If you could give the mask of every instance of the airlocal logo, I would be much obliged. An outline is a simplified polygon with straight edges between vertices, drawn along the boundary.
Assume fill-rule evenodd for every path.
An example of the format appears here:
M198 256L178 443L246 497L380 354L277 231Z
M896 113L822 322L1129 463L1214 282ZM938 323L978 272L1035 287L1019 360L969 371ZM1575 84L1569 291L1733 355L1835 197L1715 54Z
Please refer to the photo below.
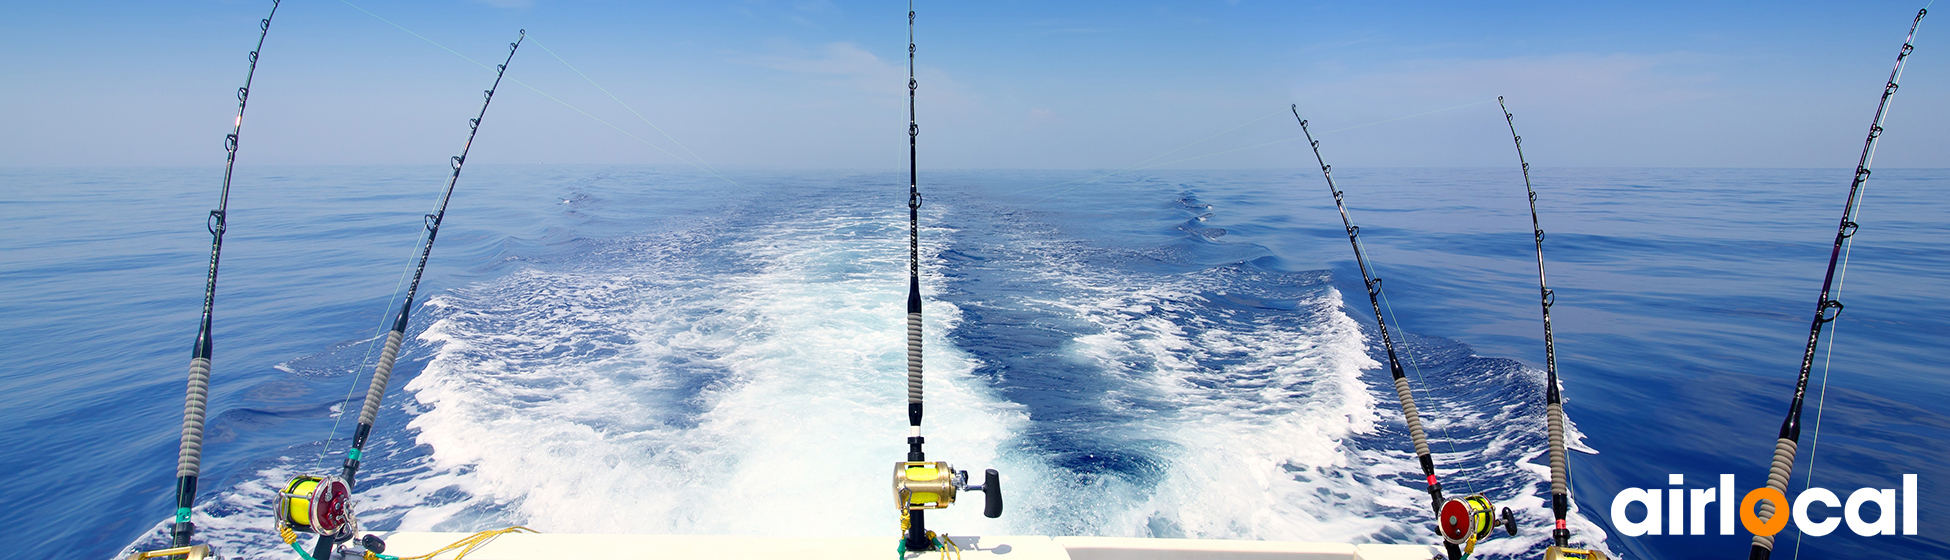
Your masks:
M1791 505L1781 491L1765 487L1751 490L1738 503L1740 524L1755 535L1770 536L1783 530L1791 519L1801 533L1810 536L1823 536L1832 532L1844 521L1855 534L1863 536L1897 535L1897 503L1901 504L1901 535L1917 535L1917 474L1904 474L1900 499L1896 489L1861 488L1851 493L1845 503L1834 493L1824 488L1809 488L1801 492ZM1624 536L1662 535L1704 535L1708 519L1707 506L1717 504L1718 535L1732 535L1736 509L1734 475L1721 474L1718 488L1670 488L1663 494L1657 489L1626 488L1615 496L1610 509L1612 523ZM1772 503L1775 514L1763 521L1755 511L1762 502ZM1635 521L1628 516L1628 505L1639 504L1646 510L1643 518ZM1865 504L1876 504L1876 519L1863 519ZM1669 474L1669 485L1680 486L1685 482L1682 474ZM1816 505L1841 509L1839 518L1833 511L1816 511Z

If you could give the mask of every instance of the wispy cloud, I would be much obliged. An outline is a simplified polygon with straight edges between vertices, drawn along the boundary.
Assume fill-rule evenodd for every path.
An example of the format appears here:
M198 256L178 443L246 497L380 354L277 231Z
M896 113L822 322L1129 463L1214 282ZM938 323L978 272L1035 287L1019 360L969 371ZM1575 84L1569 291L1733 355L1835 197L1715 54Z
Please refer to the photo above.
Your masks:
M748 62L760 66L790 72L835 75L849 75L896 74L899 70L872 53L851 42L835 42L822 45L815 51L796 48L782 49L793 51L749 58Z
M873 106L891 107L898 103L904 111L908 76L905 57L890 59L881 57L852 42L832 42L809 48L784 40L769 42L770 49L760 54L733 56L730 62L783 72L789 85L781 86L802 91L797 99L810 104L843 104L866 103ZM940 69L923 65L916 69L921 105L939 116L968 114L981 109L981 97L973 94L967 85L953 79Z
M1714 163L1695 155L1716 152L1707 136L1686 133L1702 122L1726 119L1742 111L1743 104L1763 103L1738 84L1728 84L1717 69L1725 60L1709 54L1676 52L1657 54L1570 54L1480 59L1429 59L1397 62L1382 71L1340 72L1332 79L1298 85L1291 91L1303 115L1331 128L1507 95L1528 133L1538 138L1533 156L1558 165L1613 165L1634 161L1657 161L1693 165ZM1491 106L1378 125L1338 141L1355 153L1376 155L1374 161L1394 165L1448 165L1488 159L1495 154L1473 150L1508 140L1494 134L1502 116Z
M897 66L851 42L828 43L811 49L776 41L772 53L734 58L734 62L797 74L813 76L829 87L839 87L864 92L888 94L904 90L905 68Z
M1573 105L1601 105L1618 109L1635 109L1721 97L1718 74L1703 69L1710 66L1705 56L1689 53L1670 53L1655 55L1607 54L1575 54L1487 59L1433 59L1396 64L1392 70L1344 76L1336 81L1303 85L1294 91L1300 98L1349 100L1370 106L1413 100L1495 96L1499 94L1520 95L1536 101Z

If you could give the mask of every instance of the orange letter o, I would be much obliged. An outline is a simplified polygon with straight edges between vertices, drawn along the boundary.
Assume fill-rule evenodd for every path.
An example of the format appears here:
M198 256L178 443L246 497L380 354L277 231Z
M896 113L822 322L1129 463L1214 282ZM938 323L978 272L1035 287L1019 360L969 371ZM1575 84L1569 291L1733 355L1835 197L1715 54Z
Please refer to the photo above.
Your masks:
M1791 518L1791 513L1789 503L1781 491L1771 488L1758 488L1748 493L1742 501L1740 515L1742 525L1753 534L1761 536L1772 536L1784 529ZM1755 510L1757 503L1764 499L1775 505L1775 514L1768 520L1764 522L1758 519Z

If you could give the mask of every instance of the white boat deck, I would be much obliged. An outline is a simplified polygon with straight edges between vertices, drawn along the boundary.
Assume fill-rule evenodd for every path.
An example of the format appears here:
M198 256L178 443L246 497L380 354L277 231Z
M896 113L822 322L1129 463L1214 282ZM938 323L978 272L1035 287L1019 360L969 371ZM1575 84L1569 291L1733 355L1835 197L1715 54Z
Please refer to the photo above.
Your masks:
M693 536L606 534L524 533L503 535L465 557L469 560L566 560L735 559L798 560L887 559L896 552L897 537L800 538L740 536ZM1022 536L950 536L965 560L1428 560L1442 554L1433 546L1179 539ZM379 534L387 542L386 554L403 557L428 553L470 536L464 533L400 532ZM940 558L936 552L906 554L908 560Z

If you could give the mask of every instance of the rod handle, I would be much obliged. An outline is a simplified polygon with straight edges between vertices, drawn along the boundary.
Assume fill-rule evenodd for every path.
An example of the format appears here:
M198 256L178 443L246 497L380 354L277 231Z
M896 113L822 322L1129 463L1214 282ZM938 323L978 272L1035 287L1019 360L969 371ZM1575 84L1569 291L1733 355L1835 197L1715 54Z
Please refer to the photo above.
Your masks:
M999 518L1003 511L1004 507L1003 497L1000 483L999 472L995 469L986 469L982 488L985 498L984 516L990 518Z
M320 535L315 544L312 554L312 558L316 560L331 560L334 556L334 550L335 540L332 536Z

